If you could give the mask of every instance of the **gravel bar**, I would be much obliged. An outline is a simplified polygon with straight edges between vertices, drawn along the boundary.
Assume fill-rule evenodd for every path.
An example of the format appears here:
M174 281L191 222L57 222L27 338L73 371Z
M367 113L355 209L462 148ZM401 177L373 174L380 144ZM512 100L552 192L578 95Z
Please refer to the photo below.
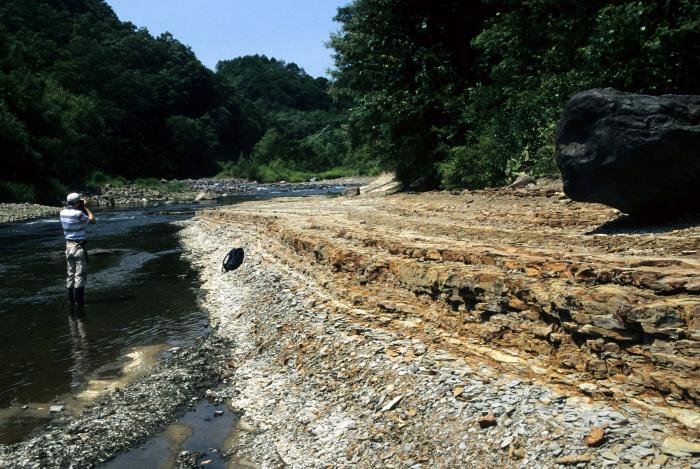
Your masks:
M374 467L698 467L697 447L670 419L649 414L634 406L597 400L515 376L483 364L465 362L461 357L388 328L376 327L362 320L362 310L356 307L352 314L340 314L332 292L274 254L270 240L261 240L250 229L209 218L190 223L181 234L194 264L200 266L207 306L220 334L231 340L235 365L230 382L231 406L242 413L232 462L252 462L263 468ZM247 258L239 270L226 274L220 273L220 261L232 246L244 246Z
M200 340L192 346L180 349L154 366L150 373L124 388L98 399L79 417L64 416L56 418L37 436L13 445L0 445L0 467L41 468L67 468L92 467L140 444L185 413L189 406L204 398L205 390L216 385L227 362L227 352L231 347L230 342L216 334Z
M62 207L57 207L34 204L30 204L22 203L18 204L14 203L0 203L0 223L9 223L50 216L58 216L58 215Z

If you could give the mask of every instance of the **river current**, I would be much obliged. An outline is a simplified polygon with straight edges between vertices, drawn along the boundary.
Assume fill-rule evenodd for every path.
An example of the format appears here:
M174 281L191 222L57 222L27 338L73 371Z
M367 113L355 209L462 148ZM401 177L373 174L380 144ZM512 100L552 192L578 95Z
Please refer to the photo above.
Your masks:
M171 205L94 211L98 222L88 227L90 257L85 307L81 310L70 307L66 300L64 244L60 222L56 217L0 226L0 364L0 444L22 440L41 422L36 419L37 412L20 412L24 408L45 408L46 420L50 403L83 391L90 380L111 379L121 372L120 362L134 349L158 346L164 348L188 345L209 331L207 313L197 306L198 282L196 273L181 256L175 221L185 220L194 214L194 205ZM241 197L225 201L232 204L252 197ZM303 192L283 195L312 195L319 192Z
M192 212L191 206L168 207L166 215L161 208L97 211L98 223L88 227L89 248L95 253L90 255L86 305L82 310L72 309L66 300L64 245L60 223L57 218L42 219L0 227L0 323L0 409L35 402L49 402L59 396L80 391L90 378L115 372L114 363L135 347L157 344L182 345L207 332L207 314L197 307L196 296L197 279L187 263L181 259L176 234L178 228L169 222L186 219ZM0 442L16 439L18 430L13 422L0 421Z

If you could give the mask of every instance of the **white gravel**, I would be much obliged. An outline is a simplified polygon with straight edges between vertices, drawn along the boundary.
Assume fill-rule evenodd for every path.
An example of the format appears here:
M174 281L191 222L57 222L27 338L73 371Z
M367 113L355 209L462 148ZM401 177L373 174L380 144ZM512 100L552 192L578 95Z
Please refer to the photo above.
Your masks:
M606 402L562 394L556 390L486 367L466 363L459 357L388 329L369 327L362 320L364 312L350 305L336 305L332 294L277 258L252 232L222 223L195 219L180 234L192 262L200 268L205 295L203 300L220 334L231 340L233 360L228 394L234 396L230 405L244 413L232 454L235 461L251 461L266 469L283 465L297 468L340 467L553 467L567 465L581 467L700 467L700 458L670 448L669 436L693 439L670 421L645 415L640 409L629 407L615 408ZM247 253L241 269L222 274L219 264L229 249L242 245ZM603 445L592 449L583 442L593 426L605 427L606 439ZM497 426L481 429L476 420L491 412L496 416Z
M12 203L0 203L0 223L5 223L16 222L36 218L51 216L58 216L61 209L61 207L48 206L35 204L26 204L22 203L18 204Z

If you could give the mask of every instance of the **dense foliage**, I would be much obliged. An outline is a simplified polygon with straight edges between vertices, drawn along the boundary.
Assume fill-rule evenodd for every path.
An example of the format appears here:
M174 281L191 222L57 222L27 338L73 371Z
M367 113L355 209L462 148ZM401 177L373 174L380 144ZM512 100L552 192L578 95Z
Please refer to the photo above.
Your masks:
M18 2L3 2L0 6L0 141L4 156L0 196L4 199L51 199L60 188L60 183L76 185L97 170L126 177L203 175L216 170L215 161L223 156L249 150L256 139L244 135L250 126L240 111L236 97L224 93L213 72L205 68L188 48L166 33L154 39L147 31L119 21L107 4L93 0L49 1L30 0Z
M553 171L553 138L557 119L570 96L583 89L608 86L641 93L698 93L700 86L700 2L696 0L627 1L521 0L355 0L338 10L339 31L329 39L337 64L331 80L310 77L297 65L259 55L221 61L213 72L202 65L189 48L168 34L155 37L129 23L121 22L103 0L25 0L0 3L0 146L3 170L0 174L0 200L54 201L67 187L96 186L109 180L121 183L126 179L188 177L220 174L269 181L392 169L415 187L475 187L506 183L519 171L540 175Z
M0 145L4 169L0 175L0 200L55 202L66 187L94 186L118 176L127 179L154 177L194 177L216 174L222 162L237 162L242 154L250 173L257 171L257 159L269 162L291 158L295 162L284 167L308 166L316 171L338 166L332 154L340 144L341 160L345 153L344 140L335 138L344 115L329 102L326 79L313 79L296 65L256 56L221 62L217 74L203 66L190 49L168 34L153 38L148 31L120 21L102 0L26 0L0 3ZM292 145L281 144L287 154L265 155L271 141L290 140ZM313 162L303 161L306 156L314 158Z
M567 100L576 92L593 87L613 87L626 91L646 93L697 93L700 89L700 3L696 0L659 1L489 0L466 2L454 0L419 1L379 0L356 0L338 11L337 19L343 28L331 40L337 67L333 92L354 99L348 122L353 149L360 149L387 168L396 168L407 183L422 177L423 183L439 182L444 187L476 187L507 182L516 172L525 171L538 175L553 171L553 140L556 122Z
M225 174L266 181L283 179L292 181L306 179L313 173L352 165L347 136L341 126L347 119L345 107L333 102L328 93L329 81L324 78L313 78L295 64L256 55L222 61L217 64L217 76L239 96L249 108L254 109L261 114L265 133L253 148L252 152L225 166Z

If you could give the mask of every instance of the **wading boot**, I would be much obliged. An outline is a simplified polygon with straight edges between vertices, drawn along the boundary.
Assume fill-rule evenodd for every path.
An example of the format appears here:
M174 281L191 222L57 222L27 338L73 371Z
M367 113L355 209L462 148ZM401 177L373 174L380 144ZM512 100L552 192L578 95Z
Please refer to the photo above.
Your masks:
M68 288L67 289L67 295L68 301L71 305L75 304L76 301L75 296L74 287L70 287Z
M75 303L79 305L84 305L84 287L80 287L82 288L75 288L74 293Z

